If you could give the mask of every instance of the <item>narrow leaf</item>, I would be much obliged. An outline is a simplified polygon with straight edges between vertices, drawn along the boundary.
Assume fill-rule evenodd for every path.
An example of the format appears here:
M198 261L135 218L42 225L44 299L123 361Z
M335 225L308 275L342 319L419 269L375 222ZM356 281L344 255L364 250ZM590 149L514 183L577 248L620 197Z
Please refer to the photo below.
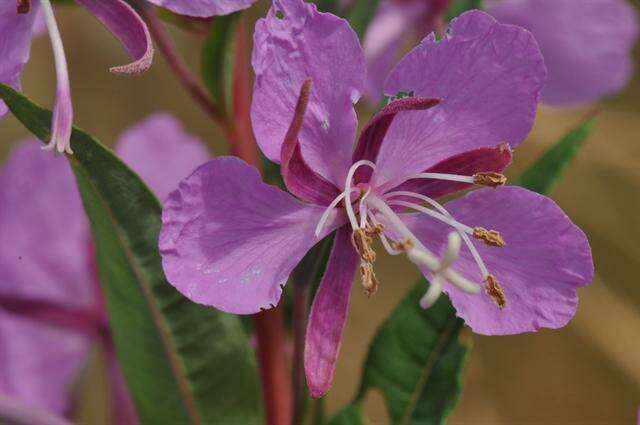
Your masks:
M259 423L261 410L258 379L254 359L245 334L237 318L194 304L177 292L165 279L157 247L161 208L157 200L136 174L96 140L80 130L74 129L71 140L75 155L68 157L78 182L86 211L90 218L97 255L100 279L107 301L111 326L119 358L136 405L142 423L157 424L220 423ZM35 105L24 96L5 85L0 85L0 96L20 121L40 140L48 140L51 113Z
M574 158L582 145L590 133L594 122L594 118L589 116L567 134L548 150L528 169L522 174L515 184L537 192L543 194L548 194L563 175L566 169Z
M348 20L360 39L362 40L367 29L376 12L380 0L355 0L351 9L348 15Z
M226 112L228 108L230 89L232 82L232 75L235 39L234 36L240 13L235 13L229 15L216 17L211 26L210 31L204 44L202 49L201 64L201 72L202 78L214 101L220 109Z
M482 0L453 0L449 9L448 15L449 19L453 19L466 11L473 9L482 9Z

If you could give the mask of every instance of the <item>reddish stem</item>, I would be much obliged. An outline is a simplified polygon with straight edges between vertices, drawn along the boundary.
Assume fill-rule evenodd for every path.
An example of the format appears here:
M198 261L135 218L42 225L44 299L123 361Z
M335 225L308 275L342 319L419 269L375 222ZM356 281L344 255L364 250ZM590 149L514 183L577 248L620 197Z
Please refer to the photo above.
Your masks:
M247 48L247 39L244 16L242 16L238 23L236 37L236 47L234 68L233 93L233 111L234 121L237 123L236 128L237 142L233 147L233 154L241 158L251 165L258 166L260 160L253 135L250 117L251 93L251 77L249 71L249 66Z
M142 5L141 9L149 28L159 50L178 79L197 105L217 124L222 128L230 143L234 144L236 140L236 136L233 127L226 120L223 113L219 109L210 99L196 77L190 70L177 51L172 41L163 24L152 7Z
M287 337L284 326L284 318L283 307L280 305L276 308L254 315L254 322L257 339L257 351L260 364L260 370L262 381L263 396L266 407L266 425L290 425L292 421L292 414L291 410L293 397L291 387L291 379L286 357L285 348L287 344Z

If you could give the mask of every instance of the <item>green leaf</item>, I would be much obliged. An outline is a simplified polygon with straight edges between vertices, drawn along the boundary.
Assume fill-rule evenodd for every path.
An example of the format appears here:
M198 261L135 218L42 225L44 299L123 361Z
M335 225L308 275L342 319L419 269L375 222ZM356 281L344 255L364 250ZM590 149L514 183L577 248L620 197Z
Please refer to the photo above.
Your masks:
M348 15L348 20L360 39L362 40L367 28L374 16L380 0L355 0L353 5Z
M449 19L453 19L466 11L474 9L482 9L483 7L482 0L453 0L453 1L449 9L448 15Z
M165 279L157 247L161 208L157 200L136 174L125 165L110 151L83 131L74 128L72 138L73 156L68 156L79 186L85 207L91 222L99 269L99 276L107 301L111 327L118 355L142 423L148 424L231 423L251 424L260 422L261 406L255 361L246 337L237 318L193 303L178 293ZM37 106L21 94L6 85L0 85L0 95L18 119L39 139L49 140L51 112Z
M212 97L217 106L227 113L230 99L228 99L232 82L232 73L234 61L235 49L235 35L240 12L222 16L216 17L212 25L209 33L203 45L201 60L201 72L202 78Z
M318 0L314 2L317 4L318 10L322 11L323 12L328 12L339 16L340 10L338 0Z
M566 169L574 158L591 131L595 117L590 116L584 120L567 134L548 150L529 168L525 171L515 183L517 185L542 194L548 194L564 173Z
M379 329L370 348L364 368L363 382L355 401L339 414L344 420L335 424L357 424L362 422L357 408L368 391L374 388L378 389L384 397L392 424L443 424L457 402L461 391L462 372L470 349L469 343L461 340L464 323L456 314L447 297L440 297L434 306L426 310L420 307L419 302L426 289L426 283L423 278L396 308Z

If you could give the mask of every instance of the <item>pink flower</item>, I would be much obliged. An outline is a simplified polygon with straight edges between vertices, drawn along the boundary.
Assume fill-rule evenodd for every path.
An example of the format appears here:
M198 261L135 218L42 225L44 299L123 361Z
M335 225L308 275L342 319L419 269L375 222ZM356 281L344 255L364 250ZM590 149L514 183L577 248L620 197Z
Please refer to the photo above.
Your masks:
M587 238L550 199L517 187L483 188L443 206L433 198L474 186L499 186L505 183L501 171L511 162L511 152L530 132L546 72L538 46L530 33L518 27L498 24L490 15L477 11L466 13L453 22L447 36L440 42L430 35L395 67L386 82L385 93L405 93L377 113L363 130L354 149L357 119L353 104L358 101L365 83L365 59L355 34L345 21L300 0L274 0L270 13L255 26L253 64L256 74L252 110L253 129L263 154L280 165L289 194L262 182L256 169L233 157L220 157L200 167L171 194L164 205L160 250L167 279L189 299L232 313L251 314L276 306L291 271L314 244L337 229L332 254L312 307L307 334L305 365L308 385L314 398L322 395L330 388L348 308L353 273L359 270L365 291L371 296L379 286L374 272L373 238L379 237L390 255L405 255L432 281L421 304L427 308L443 290L449 295L458 313L474 331L483 334L511 334L564 326L576 312L576 288L591 282L593 267Z

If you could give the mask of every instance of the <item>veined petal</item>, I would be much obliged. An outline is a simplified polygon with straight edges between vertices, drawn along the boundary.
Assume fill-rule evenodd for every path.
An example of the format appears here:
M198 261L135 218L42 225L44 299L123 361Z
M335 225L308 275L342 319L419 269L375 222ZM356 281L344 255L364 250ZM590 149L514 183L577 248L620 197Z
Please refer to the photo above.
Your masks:
M160 200L166 199L170 192L177 188L178 183L211 157L202 141L198 138L186 132L179 121L169 113L155 113L139 123L125 131L120 137L116 146L116 151L126 163L134 169L151 188Z
M612 94L622 89L631 77L633 65L632 49L638 37L638 15L630 3L625 0L602 0L578 2L571 0L501 0L488 8L488 12L501 22L518 25L530 30L538 42L543 53L549 76L542 93L542 100L546 103L557 105L568 105L596 101L603 96Z
M385 91L389 96L401 92L409 92L417 96L443 99L439 106L425 111L406 112L396 117L388 132L378 157L377 183L395 185L451 156L482 147L491 147L505 142L514 147L525 138L533 124L540 91L546 76L543 58L532 35L522 28L500 24L487 14L479 11L470 11L453 20L448 33L442 41L436 41L433 35L428 37L398 64L386 82Z
M0 245L0 295L50 303L71 308L91 309L94 305L93 278L90 262L88 225L67 159L53 157L41 151L39 142L31 141L17 147L0 173L0 234L2 238ZM86 335L69 333L2 310L0 305L0 361L3 366L0 370L0 392L58 413L63 413L68 406L70 385L85 361L89 343ZM51 214L62 210L65 214Z
M202 17L225 15L250 7L257 0L148 0L149 2L166 8L183 15Z
M342 333L347 319L351 288L355 271L359 262L359 257L351 243L350 231L348 227L342 227L336 234L332 252L324 275L314 299L309 318L305 346L305 370L307 382L312 397L317 398L325 394L331 386L342 337Z
M299 0L275 0L267 16L257 22L254 37L254 48L252 61L256 76L251 114L253 127L258 144L266 156L274 162L280 162L281 147L293 116L300 88L305 80L312 79L313 91L299 136L302 156L312 169L338 187L342 187L351 162L351 156L357 123L357 119L353 105L359 98L363 89L365 76L364 57L356 35L346 21L330 14L318 12L315 5Z
M499 231L507 246L499 248L487 246L476 240L472 240L488 270L498 280L507 303L501 310L484 291L476 295L467 294L450 285L446 285L444 290L448 293L459 315L476 333L488 335L502 335L536 331L541 328L559 328L565 326L574 315L577 307L577 288L592 282L594 270L589 244L585 235L551 199L518 187L505 187L494 189L481 189L444 205L455 219L469 226L478 226ZM424 244L435 252L443 252L446 247L447 235L451 228L428 217L411 214L402 216L404 221ZM453 268L472 281L482 282L483 278L469 251L463 248Z
M505 143L492 148L481 148L459 154L446 159L424 171L424 173L443 173L470 176L480 172L496 172L500 173L512 162L512 151L509 145ZM443 180L427 179L410 179L389 191L408 191L422 194L433 198L437 198L451 193L469 188L471 184Z
M239 314L252 314L276 305L290 273L305 254L319 239L314 236L315 227L324 211L321 207L304 204L277 188L263 183L257 170L235 157L219 157L201 166L189 177L181 182L179 188L170 195L164 205L162 227L159 246L167 279L185 296L198 303L210 305L227 312ZM344 218L334 213L320 238L332 231L344 222Z
M110 68L110 72L121 74L137 74L146 71L151 65L153 58L153 47L149 31L145 23L133 8L122 0L75 0L89 10L108 29L117 37L135 61L129 64Z
M0 5L0 44L0 82L19 88L19 80L21 72L29 57L34 21L39 8L37 3L32 4L31 12L25 14L18 14L15 1L2 1ZM4 102L0 101L0 117L7 113L7 108Z

